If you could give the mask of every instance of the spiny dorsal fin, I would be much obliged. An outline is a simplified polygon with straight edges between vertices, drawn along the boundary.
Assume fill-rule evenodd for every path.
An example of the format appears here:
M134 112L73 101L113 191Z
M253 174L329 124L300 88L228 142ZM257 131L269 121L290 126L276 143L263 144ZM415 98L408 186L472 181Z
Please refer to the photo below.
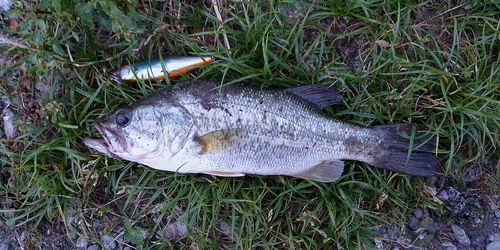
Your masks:
M243 129L226 129L224 130L219 130L208 133L199 137L195 137L194 140L198 142L202 148L198 154L213 153L220 153L235 147L242 141L243 137Z
M333 90L329 87L324 85L308 85L304 86L300 86L292 88L286 89L286 91L299 97L318 107L320 109L334 105L341 104L343 101L342 95L337 92Z
M340 178L344 169L344 165L343 161L339 160L324 160L318 164L311 167L303 172L292 175L294 177L322 182L333 182Z

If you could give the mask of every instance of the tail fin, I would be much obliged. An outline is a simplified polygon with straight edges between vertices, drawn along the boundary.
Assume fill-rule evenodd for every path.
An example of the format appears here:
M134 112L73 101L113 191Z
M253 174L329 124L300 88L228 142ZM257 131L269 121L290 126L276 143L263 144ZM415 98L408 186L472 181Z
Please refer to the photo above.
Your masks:
M380 158L376 159L371 165L396 172L418 176L434 176L437 170L438 161L433 152L436 145L436 138L429 135L424 125L398 124L400 125L391 125L377 126L373 129L380 131L382 138L384 138L384 142Z

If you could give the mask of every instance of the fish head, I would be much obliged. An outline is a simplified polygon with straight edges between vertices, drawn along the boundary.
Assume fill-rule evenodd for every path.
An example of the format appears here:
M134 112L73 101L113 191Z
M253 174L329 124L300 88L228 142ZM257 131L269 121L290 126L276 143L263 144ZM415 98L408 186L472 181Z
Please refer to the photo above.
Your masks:
M184 146L190 133L193 122L192 118L181 108L171 105L163 105L143 104L120 109L107 115L102 116L96 119L93 124L102 137L100 138L85 138L83 142L87 146L107 155L114 158L119 158L144 164L149 166L156 167L160 164L164 164Z

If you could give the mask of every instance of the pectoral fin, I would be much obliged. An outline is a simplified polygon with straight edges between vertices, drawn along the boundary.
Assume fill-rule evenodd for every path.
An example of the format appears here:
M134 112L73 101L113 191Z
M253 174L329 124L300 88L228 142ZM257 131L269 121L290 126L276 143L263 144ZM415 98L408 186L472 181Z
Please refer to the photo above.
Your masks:
M202 173L211 175L215 176L228 177L240 177L246 175L242 173L232 172L214 171L205 171L207 172L202 172Z
M333 182L340 178L344 169L344 165L343 161L337 160L326 160L302 172L292 175L294 177L322 182Z
M240 129L228 129L224 130L220 130L211 132L206 134L199 137L195 137L194 140L200 144L201 148L199 154L214 153L221 153L230 149L238 146L242 140L244 135L244 131Z

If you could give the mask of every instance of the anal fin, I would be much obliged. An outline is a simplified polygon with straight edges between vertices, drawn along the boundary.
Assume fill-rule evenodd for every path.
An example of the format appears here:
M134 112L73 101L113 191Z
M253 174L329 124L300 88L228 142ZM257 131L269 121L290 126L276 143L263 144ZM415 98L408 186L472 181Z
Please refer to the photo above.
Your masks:
M229 177L240 177L245 175L244 173L232 172L214 171L206 171L201 173L212 175L214 176Z
M322 182L333 182L340 178L344 169L344 165L343 161L339 160L325 160L302 172L291 175L294 177Z

